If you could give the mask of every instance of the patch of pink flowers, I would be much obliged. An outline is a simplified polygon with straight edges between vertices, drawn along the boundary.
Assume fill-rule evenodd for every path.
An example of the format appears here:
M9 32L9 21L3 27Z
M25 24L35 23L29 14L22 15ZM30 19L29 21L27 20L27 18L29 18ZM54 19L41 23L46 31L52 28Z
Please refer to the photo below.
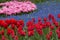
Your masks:
M22 12L30 12L36 10L37 8L35 4L29 1L23 2L13 1L9 1L11 2L0 3L0 6L2 6L2 8L0 8L0 14L4 14L9 15L18 13L16 14L18 14Z

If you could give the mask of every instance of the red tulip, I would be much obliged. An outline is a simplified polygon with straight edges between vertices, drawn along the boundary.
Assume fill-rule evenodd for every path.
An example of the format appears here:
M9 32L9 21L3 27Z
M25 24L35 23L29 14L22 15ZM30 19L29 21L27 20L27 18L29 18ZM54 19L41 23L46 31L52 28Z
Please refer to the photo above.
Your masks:
M55 22L55 26L58 27L59 25L59 23L57 22Z
M56 19L52 20L52 23L55 24L56 20L54 20Z
M51 14L50 13L48 17L50 21L51 19L54 20L55 19L53 15Z
M59 40L60 38L60 33L57 34L58 38Z
M6 19L5 21L9 26L11 22L10 21L10 20Z
M38 22L42 21L41 20L40 16L39 18L38 16Z
M42 24L41 20L40 22L38 22L39 25L43 25Z
M4 20L0 20L0 24L2 27L5 22Z
M7 23L3 23L2 25L5 29L6 27L7 29L8 25Z
M44 20L45 23L47 20L47 18L45 16L43 20Z
M15 28L15 24L11 24L11 28L14 29Z
M22 35L20 36L25 36L26 33L24 32L22 27L19 27L18 30L18 34Z
M46 22L46 26L51 26L51 23L50 22Z
M18 40L18 36L16 36L15 35L14 40Z
M0 20L0 25L4 27L5 28L9 27L8 26L7 22L6 24L4 20Z
M50 28L52 31L54 28L54 26L51 25Z
M24 26L24 21L22 20L17 21L21 24L20 25Z
M59 26L56 30L57 35L59 32L60 34L60 28Z
M50 37L51 37L53 33L52 32L51 30L49 33Z
M12 37L13 39L15 35L14 30L11 30L11 33L10 33Z
M37 31L39 35L43 35L43 31L41 30L37 30Z
M3 34L2 36L2 39L0 40L6 40L6 38Z
M18 31L18 32L21 36L25 36L27 34L22 30Z
M14 19L12 19L10 20L11 24L16 24L17 21Z
M0 20L0 27L1 25L4 21L2 20Z
M37 24L35 25L36 29L42 29L44 27L41 25Z
M7 28L7 34L10 35L11 33L11 29L9 28Z
M42 28L46 28L46 23L45 23L41 25L44 27Z
M49 13L48 18L50 21L53 15L51 14L50 15Z
M60 30L60 25L58 28L59 32Z
M23 30L23 28L22 27L18 27L18 31Z
M59 19L60 17L60 13L56 16L58 16Z
M28 27L33 25L34 23L32 21L28 21L26 24L27 27L28 25Z
M32 18L32 22L35 22L35 18Z
M4 30L1 30L1 34L4 35Z
M28 27L28 31L34 30L34 26L33 25Z
M50 40L50 35L47 34L46 37L47 40Z
M60 27L58 27L58 29L56 31L58 37L60 40Z
M18 29L19 27L23 28L22 24L21 26L20 23L17 23L16 26Z
M52 20L55 20L55 18L56 17L52 16Z
M60 33L59 29L57 29L56 32L57 34Z
M21 25L20 24L18 21L16 24L17 28Z
M34 35L34 31L32 30L33 31L28 31L28 35L29 37Z

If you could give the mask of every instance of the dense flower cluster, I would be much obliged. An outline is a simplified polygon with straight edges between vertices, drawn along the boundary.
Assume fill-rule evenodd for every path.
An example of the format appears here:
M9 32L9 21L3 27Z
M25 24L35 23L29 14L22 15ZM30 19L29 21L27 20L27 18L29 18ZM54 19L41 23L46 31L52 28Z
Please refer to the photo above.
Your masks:
M4 14L9 15L18 13L16 14L18 14L22 12L27 12L25 13L30 12L36 10L37 8L35 4L29 1L23 2L13 1L9 1L11 2L0 3L0 6L2 6L2 8L0 8L0 14Z
M44 17L43 20L45 22L42 22L42 20L39 16L38 18L38 22L36 24L35 21L36 21L35 18L32 18L32 20L30 20L26 23L26 27L24 27L24 21L22 20L18 20L18 21L14 19L12 19L0 20L0 28L1 28L0 32L1 40L6 40L9 38L10 35L12 37L12 39L17 40L19 40L22 36L24 40L25 35L27 37L28 35L28 37L35 36L36 35L37 37L37 34L41 36L45 35L46 40L50 40L52 38L56 39L54 38L58 37L56 38L60 39L60 26L59 22L56 21L55 17L51 14L49 14L48 18ZM57 17L60 16L60 14L58 14L58 16L56 17L60 18L60 17ZM50 21L51 19L52 23ZM44 31L44 29L45 29L45 30ZM47 29L47 30L46 31L46 29ZM57 35L58 36L56 36L56 35ZM8 38L7 37L8 35ZM42 36L42 38L43 38L43 37ZM28 39L29 38L27 38L27 39ZM21 38L21 40L22 40L22 39Z

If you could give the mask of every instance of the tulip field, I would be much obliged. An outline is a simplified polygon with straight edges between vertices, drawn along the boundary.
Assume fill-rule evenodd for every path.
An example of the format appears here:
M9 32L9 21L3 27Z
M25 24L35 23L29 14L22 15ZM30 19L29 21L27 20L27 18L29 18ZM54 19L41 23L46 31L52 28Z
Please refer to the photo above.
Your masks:
M60 40L60 0L0 0L0 40Z
M25 26L24 21L25 20L20 20L22 19L18 20L12 19L0 20L0 40L60 40L60 25L58 21L56 21L55 17L51 14L49 14L48 18L44 17L43 19L39 17L38 18L37 20L39 21L35 22L36 21L35 18L32 18L32 20L28 20L28 23L27 21ZM60 18L60 14L59 15L58 13L57 18ZM52 22L50 22L51 19ZM42 23L42 21L43 21L43 22Z

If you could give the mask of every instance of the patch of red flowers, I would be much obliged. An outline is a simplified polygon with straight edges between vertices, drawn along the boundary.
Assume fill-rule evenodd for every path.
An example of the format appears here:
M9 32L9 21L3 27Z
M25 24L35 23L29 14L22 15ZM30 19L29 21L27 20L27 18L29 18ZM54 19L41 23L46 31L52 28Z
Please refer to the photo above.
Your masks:
M43 23L42 20L42 18L38 17L38 22L35 23L36 19L35 21L35 18L32 18L32 20L29 20L26 24L26 28L24 27L25 23L24 25L24 20L17 20L13 19L7 20L9 19L4 20L0 20L0 28L4 28L1 30L0 31L0 35L2 35L2 40L5 40L5 36L3 35L5 35L5 31L8 31L6 32L8 36L10 35L14 40L18 40L18 35L21 36L26 36L27 33L28 37L36 35L35 34L36 31L41 37L44 33L43 29L47 28L51 29L48 31L50 32L46 34L46 39L49 40L50 40L50 39L53 34L53 31L56 27L56 33L58 37L59 40L60 38L60 26L58 22L59 21L56 21L55 17L51 14L49 14L48 18L44 17L43 19ZM60 18L60 14L59 13L58 18ZM50 22L51 19L52 22Z

